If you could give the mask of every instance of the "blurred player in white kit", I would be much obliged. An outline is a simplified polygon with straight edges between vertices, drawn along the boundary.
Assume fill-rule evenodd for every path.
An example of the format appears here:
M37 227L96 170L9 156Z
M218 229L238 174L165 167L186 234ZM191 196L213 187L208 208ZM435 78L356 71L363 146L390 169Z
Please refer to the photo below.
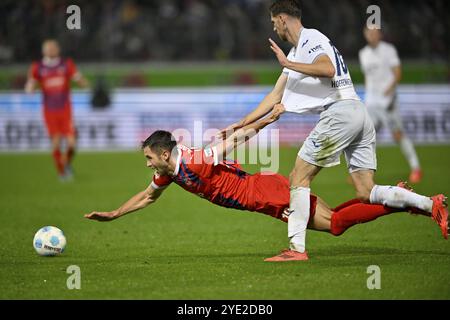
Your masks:
M365 76L365 102L377 132L383 126L389 127L392 133L394 139L400 146L401 150L409 164L411 171L409 177L410 183L419 183L422 178L422 172L416 152L410 139L405 135L400 117L397 110L396 91L396 87L401 79L401 63L397 51L393 45L382 40L382 34L380 30L375 28L371 29L364 27L364 36L367 42L366 46L360 50L359 57L361 68Z

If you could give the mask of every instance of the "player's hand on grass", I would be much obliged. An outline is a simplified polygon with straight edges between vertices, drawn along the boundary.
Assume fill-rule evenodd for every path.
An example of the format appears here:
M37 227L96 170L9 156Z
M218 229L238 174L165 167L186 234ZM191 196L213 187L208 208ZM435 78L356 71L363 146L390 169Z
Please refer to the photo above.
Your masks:
M271 45L270 47L275 54L279 62L282 67L286 67L288 60L286 56L282 50L273 40L269 38L269 41Z
M95 211L85 215L83 216L88 219L104 222L105 221L109 221L113 220L117 218L117 216L114 211L112 212L95 212Z

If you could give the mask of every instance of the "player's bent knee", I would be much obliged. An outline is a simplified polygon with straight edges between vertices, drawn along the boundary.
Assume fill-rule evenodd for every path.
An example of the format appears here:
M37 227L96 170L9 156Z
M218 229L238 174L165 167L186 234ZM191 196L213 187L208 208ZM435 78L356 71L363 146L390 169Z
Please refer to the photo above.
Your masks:
M68 147L71 148L75 148L76 146L76 140L72 140L68 139L67 142Z
M292 173L289 176L289 180L291 188L292 187L309 187L311 182L309 178L307 177L300 177Z
M54 150L59 149L61 140L60 137L61 136L55 135L51 137L51 141L52 149Z
M293 169L289 175L289 180L291 188L292 187L309 187L311 182L314 177L315 176L305 175L303 171L297 169Z

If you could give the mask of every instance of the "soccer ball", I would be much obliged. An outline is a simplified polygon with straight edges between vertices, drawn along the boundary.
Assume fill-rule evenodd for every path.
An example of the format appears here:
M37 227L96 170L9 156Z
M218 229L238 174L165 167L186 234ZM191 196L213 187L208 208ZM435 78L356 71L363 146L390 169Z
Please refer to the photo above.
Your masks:
M66 239L63 233L59 228L52 226L45 226L37 231L34 237L33 242L33 246L37 253L42 256L52 256L61 254L64 250L66 245Z

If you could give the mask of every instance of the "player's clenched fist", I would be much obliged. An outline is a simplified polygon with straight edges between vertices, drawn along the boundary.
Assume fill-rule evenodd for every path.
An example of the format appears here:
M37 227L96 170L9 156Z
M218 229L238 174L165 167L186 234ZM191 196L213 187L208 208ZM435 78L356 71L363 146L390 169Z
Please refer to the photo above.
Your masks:
M270 118L271 122L277 121L281 115L281 114L285 112L285 108L283 104L276 104L273 109L270 115L269 116L269 120Z
M272 112L276 115L280 115L285 112L285 108L284 105L279 103L279 104L274 105L273 111Z
M234 133L234 131L244 126L244 125L241 120L241 122L239 122L232 124L224 129L223 129L216 134L216 138L218 139L222 139L223 140Z

